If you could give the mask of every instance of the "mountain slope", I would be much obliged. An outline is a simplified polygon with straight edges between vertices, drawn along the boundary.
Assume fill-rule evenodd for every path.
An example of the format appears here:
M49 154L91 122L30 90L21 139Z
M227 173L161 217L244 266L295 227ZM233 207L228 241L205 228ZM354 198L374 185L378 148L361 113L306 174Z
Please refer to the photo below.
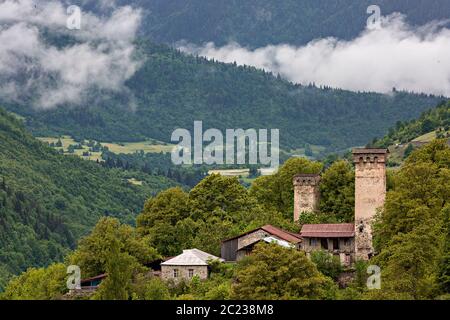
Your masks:
M389 161L390 166L400 166L406 158L411 154L414 149L419 148L429 143L437 138L446 138L450 146L450 102L445 103L443 102L436 107L423 113L419 118L408 122L397 122L396 126L390 129L387 135L380 139L374 139L370 145L374 147L389 148L390 152Z
M165 178L141 174L144 186L136 186L129 183L126 178L128 173L121 170L109 170L96 163L69 156L63 156L37 140L24 130L20 121L0 109L0 290L3 281L8 275L17 273L30 266L42 266L61 259L68 248L73 248L78 238L88 232L101 216L105 215L117 217L126 222L134 221L135 214L141 211L144 201L151 195L177 184Z
M414 140L420 141L425 139L418 139L418 137L426 135L433 131L437 137L444 138L446 133L450 130L450 102L445 103L443 102L436 107L421 114L420 118L407 122L403 122L399 121L394 128L391 128L386 136L380 139L375 139L373 145L377 147L387 147L395 143L404 144Z
M165 46L141 42L139 46L139 54L145 59L145 63L127 83L127 93L113 95L102 92L95 103L81 107L61 107L53 110L37 111L27 106L8 105L9 109L26 117L28 126L35 135L64 134L101 141L136 141L148 138L169 142L172 132L178 128L185 128L192 131L194 120L202 120L204 128L232 129L236 128L279 129L282 148L289 149L303 148L306 143L324 146L327 152L364 144L373 137L383 135L396 121L412 119L428 108L440 102L443 98L419 94L410 94L403 92L394 92L390 95L351 92L343 90L295 85L271 74L251 67L240 67L230 64L218 63L201 58L186 55ZM131 110L127 105L130 100L134 101L135 110Z
M446 0L323 0L226 0L155 0L151 1L137 0L119 0L118 4L132 4L145 9L142 30L142 34L157 42L173 43L182 40L200 45L211 41L221 46L233 40L246 47L259 47L271 44L289 43L295 45L303 45L314 39L332 36L344 39L350 39L356 36L365 28L368 15L366 11L369 5L379 5L383 15L388 15L394 12L400 12L407 15L409 23L421 25L434 20L444 20L450 16L450 2Z

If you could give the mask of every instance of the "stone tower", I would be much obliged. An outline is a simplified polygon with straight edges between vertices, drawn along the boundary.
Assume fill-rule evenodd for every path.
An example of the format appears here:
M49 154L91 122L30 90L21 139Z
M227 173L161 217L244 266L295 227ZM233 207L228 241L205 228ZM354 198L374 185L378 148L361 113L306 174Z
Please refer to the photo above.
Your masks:
M374 253L372 241L372 225L373 219L379 208L383 207L385 201L386 191L386 162L388 153L388 149L353 149L353 160L355 164L355 256L357 260L367 260L371 258Z
M316 174L301 174L294 176L293 180L294 190L294 221L298 221L301 213L306 212L315 212L318 208L320 195L319 190L320 175Z

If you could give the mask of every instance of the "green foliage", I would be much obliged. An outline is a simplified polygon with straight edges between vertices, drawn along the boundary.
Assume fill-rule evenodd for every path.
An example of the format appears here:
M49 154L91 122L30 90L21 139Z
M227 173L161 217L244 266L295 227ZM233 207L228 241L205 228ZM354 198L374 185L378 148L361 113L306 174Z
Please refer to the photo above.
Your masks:
M149 237L151 243L161 254L169 256L178 255L183 249L194 247L216 255L220 255L220 244L221 240L234 236L248 230L267 224L273 224L285 228L295 230L295 226L290 222L292 218L286 219L279 213L271 209L267 210L257 202L239 182L237 178L226 177L214 174L204 179L188 193L179 188L167 190L148 200L143 211L137 218L137 229L141 234Z
M27 271L12 279L6 287L4 292L0 297L1 299L14 300L50 300L57 299L63 295L67 291L66 284L66 266L63 264L53 264L48 267L39 269L33 268L28 269Z
M81 239L77 249L69 257L70 264L77 265L81 268L83 278L95 276L106 272L109 274L109 268L113 271L126 267L136 271L140 270L141 266L152 262L156 260L160 257L156 250L150 246L150 242L147 237L143 237L136 232L134 228L128 225L121 224L118 219L105 217L100 219L92 231L90 235ZM129 269L124 269L128 272ZM107 276L110 279L114 278Z
M414 150L414 146L412 144L408 144L408 145L404 152L404 159L408 158Z
M213 42L220 46L225 45L232 41L236 42L245 47L255 48L270 45L281 44L304 45L314 39L332 36L337 38L351 40L365 28L367 19L366 10L369 5L376 4L382 8L382 14L387 16L395 12L400 12L406 15L410 23L417 25L422 25L434 19L439 20L447 20L450 7L446 0L435 0L431 2L424 0L379 0L375 2L370 0L351 1L345 0L301 0L285 0L281 2L274 0L245 1L233 0L224 1L218 0L200 1L190 0L152 0L139 2L150 13L143 20L142 30L146 36L158 42L175 43L182 40L199 45L209 42Z
M370 297L397 299L429 299L443 293L448 293L445 280L449 271L447 255L449 205L447 202L450 197L450 149L447 145L445 140L437 140L412 153L395 177L394 184L394 189L388 192L385 207L375 226L375 245L379 254L373 261L382 268L382 290L377 293L371 293Z
M145 298L145 300L166 300L170 298L169 291L165 284L158 278L152 278L149 282L146 287Z
M258 300L265 299L269 300L288 299L318 299L325 298L329 290L334 286L331 280L322 275L311 261L301 252L276 245L259 244L255 248L251 256L246 257L238 263L235 276L235 280L232 290L232 299L254 299Z
M320 186L320 210L322 213L334 215L339 222L350 222L354 221L354 208L355 204L354 200L355 190L355 174L351 165L346 160L341 160L332 164L322 175Z
M150 196L162 189L176 185L173 181L164 178L140 174L141 180L145 181L144 186L134 186L127 181L128 172L116 169L112 170L104 168L93 162L85 161L75 157L64 156L35 139L25 131L21 122L1 109L0 111L0 276L9 278L11 274L16 274L32 266L43 266L62 260L69 250L75 247L76 240L90 230L102 215L114 216L125 222L133 223L135 214L141 210L143 202ZM0 278L0 285L5 281Z
M311 253L311 260L316 266L319 271L323 274L335 280L337 280L343 269L340 260L338 256L335 256L326 251L322 250L318 250Z
M105 269L107 276L105 280L103 280L93 297L93 299L100 300L128 300L132 277L134 268L138 268L141 266L136 263L136 259L127 253L124 253L121 249L122 244L117 237L120 234L108 234L109 239L108 240L109 245L103 254L105 258Z
M281 130L280 141L282 149L291 150L302 148L305 144L323 146L326 152L342 150L357 145L362 145L375 136L382 136L396 120L409 120L439 102L441 98L420 94L398 92L388 95L373 93L359 93L336 89L296 85L264 71L248 66L237 67L231 64L218 63L204 58L189 56L167 46L138 42L136 56L144 61L142 66L126 83L127 89L117 93L98 92L95 101L87 105L49 110L37 110L21 105L6 105L9 109L25 117L29 127L36 136L49 136L57 134L69 134L77 140L92 139L99 141L140 141L151 138L169 143L174 128L185 128L193 132L194 120L202 120L204 128L217 128L223 132L230 128L253 128L258 129L277 128ZM134 112L127 104L131 96L135 104Z
M250 190L250 194L258 200L258 203L282 213L286 219L292 219L293 205L293 178L296 174L303 173L320 173L323 167L323 164L319 162L313 162L304 158L289 158L279 169L277 173L271 176L264 176L255 180Z
M391 129L388 135L381 139L374 141L373 145L377 147L384 147L386 148L395 143L407 143L416 138L424 134L440 129L447 131L450 129L450 101L444 101L437 106L437 107L425 112L417 119L407 122L397 122L396 127ZM405 157L409 156L413 148L410 143L408 147L405 151Z

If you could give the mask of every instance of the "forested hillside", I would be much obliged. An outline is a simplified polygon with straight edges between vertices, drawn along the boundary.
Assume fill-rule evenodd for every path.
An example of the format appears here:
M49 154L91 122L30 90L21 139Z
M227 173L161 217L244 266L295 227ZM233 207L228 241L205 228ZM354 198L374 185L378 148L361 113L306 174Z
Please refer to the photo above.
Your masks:
M425 112L417 119L407 122L403 122L399 121L394 128L391 128L386 136L380 139L376 139L373 143L374 146L379 147L388 147L395 143L403 144L409 142L422 135L435 132L436 138L446 138L450 128L450 102L446 103L441 103L435 108Z
M132 223L136 214L141 211L145 199L162 190L177 184L168 179L139 173L139 179L144 183L140 187L129 183L128 179L134 173L116 169L107 169L96 163L82 160L76 157L62 155L35 139L25 131L19 120L0 109L0 290L9 274L16 274L30 266L42 266L61 259L69 249L74 247L78 238L88 232L103 215L116 217L124 222Z
M282 149L299 149L307 144L324 146L328 152L366 144L373 136L381 136L399 120L408 120L419 116L421 112L437 104L442 98L420 94L411 94L403 92L394 92L390 95L371 93L359 93L336 89L295 85L271 74L251 67L239 67L231 64L217 63L198 57L189 56L165 46L141 42L139 46L139 54L146 62L127 83L129 89L119 94L98 93L98 99L88 105L73 107L65 106L41 112L24 105L7 105L9 109L26 117L28 126L35 135L68 134L79 140L85 138L100 141L136 141L151 138L169 142L172 132L178 128L185 128L192 131L194 120L202 120L204 129L217 128L223 130L231 128L250 128L279 129ZM127 102L131 100L135 101L133 110Z
M342 290L336 282L339 274L343 271L338 258L333 258L324 251L315 251L308 260L304 253L273 244L258 244L252 254L245 259L233 264L210 263L211 273L207 280L201 281L196 277L186 281L163 281L158 277L148 276L148 264L165 256L177 255L184 249L194 247L218 255L220 251L220 241L266 224L271 224L297 233L301 226L292 222L293 189L292 175L299 172L323 172L320 213L302 214L300 224L354 221L352 210L354 206L354 171L347 161L338 161L324 171L323 164L302 158L293 158L287 161L275 175L259 178L248 191L234 178L210 175L189 192L176 188L169 189L148 200L136 223L136 228L122 224L115 218L101 218L91 233L80 241L76 250L68 254L64 264L54 264L47 268L31 269L10 281L0 299L60 299L66 292L67 265L79 265L85 277L106 273L108 277L93 295L83 298L106 300L153 300L174 299L178 300L279 299L341 299L345 300L368 299L448 299L450 279L449 256L449 234L450 149L444 140L435 140L421 149L414 151L405 162L403 167L389 174L390 185L384 208L376 218L374 237L378 255L368 262L360 261L355 263L354 279ZM368 265L381 266L382 285L380 290L367 290Z
M297 45L302 45L314 39L332 36L344 39L349 39L359 34L365 27L368 16L366 12L368 5L380 5L383 15L399 12L407 15L409 23L421 25L434 20L444 20L450 16L450 2L446 0L330 0L227 0L155 0L151 1L137 0L119 0L119 4L132 4L144 8L145 17L142 28L142 34L158 42L172 43L182 40L197 44L201 44L212 41L221 46L234 40L243 46L258 47L273 44L287 43Z

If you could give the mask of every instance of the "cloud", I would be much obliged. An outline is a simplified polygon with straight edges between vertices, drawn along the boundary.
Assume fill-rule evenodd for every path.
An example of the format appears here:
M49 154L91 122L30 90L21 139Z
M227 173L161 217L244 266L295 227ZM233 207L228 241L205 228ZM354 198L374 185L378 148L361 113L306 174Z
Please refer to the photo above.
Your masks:
M358 37L348 42L334 38L317 39L302 47L286 45L269 46L252 50L242 47L238 44L232 43L223 47L216 47L212 42L201 47L190 45L179 46L182 51L229 63L236 62L240 65L250 65L277 73L294 83L324 85L356 91L373 91L385 93L391 92L393 88L405 90L450 96L450 30L444 27L448 21L430 23L420 27L412 27L405 22L404 16L396 13L382 19L381 28L364 30Z
M81 13L81 30L70 30L66 28L68 6L62 2L54 0L37 2L30 0L0 0L0 96L4 99L20 103L27 102L38 108L51 108L67 104L75 105L85 103L90 91L97 90L125 91L124 82L131 77L140 66L140 61L135 59L133 42L141 20L141 12L128 6L114 8L109 15L100 17L88 12ZM62 40L50 41L42 35L45 33L71 39L70 44L60 45Z

